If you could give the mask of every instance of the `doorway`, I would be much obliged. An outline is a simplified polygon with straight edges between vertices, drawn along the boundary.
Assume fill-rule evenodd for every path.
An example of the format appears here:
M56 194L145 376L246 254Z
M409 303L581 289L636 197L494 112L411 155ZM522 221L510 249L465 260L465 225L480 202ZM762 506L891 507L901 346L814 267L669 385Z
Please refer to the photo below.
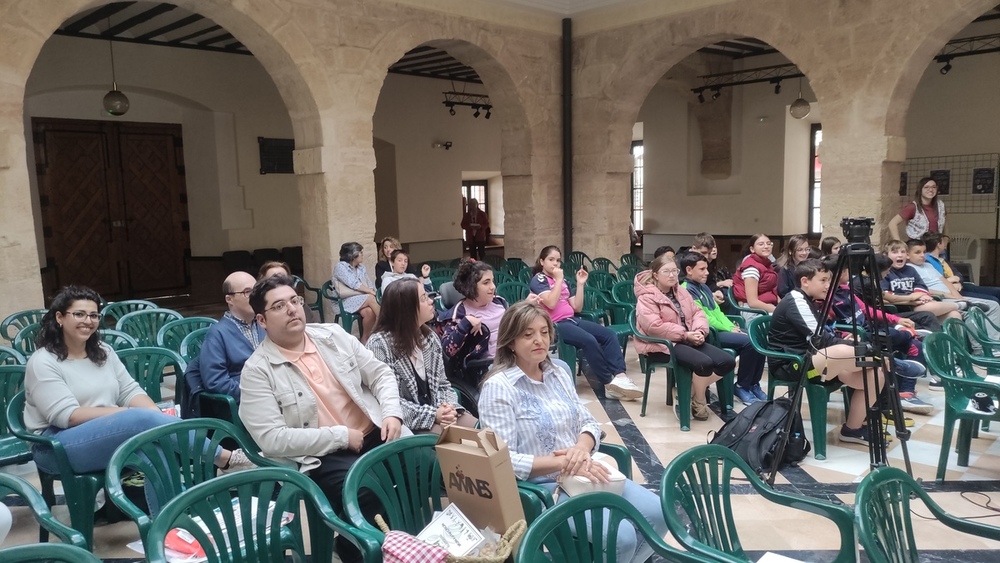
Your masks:
M59 287L70 284L87 285L109 300L151 296L185 288L190 282L186 259L190 254L190 244L181 125L38 118L32 118L32 127L45 253L45 265L52 275L43 276L45 295L52 295Z

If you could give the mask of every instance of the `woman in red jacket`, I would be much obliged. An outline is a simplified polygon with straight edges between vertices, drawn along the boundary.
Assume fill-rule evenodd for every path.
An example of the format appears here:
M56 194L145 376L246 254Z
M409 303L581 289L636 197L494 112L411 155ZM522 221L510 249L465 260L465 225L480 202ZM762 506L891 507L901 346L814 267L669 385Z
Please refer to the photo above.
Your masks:
M750 252L742 261L733 278L733 290L736 300L740 303L752 308L764 310L768 313L773 312L779 300L777 292L778 280L778 275L771 260L773 244L765 234L760 233L752 236L745 247Z
M634 288L637 299L636 318L637 327L642 334L657 338L667 339L674 343L674 353L679 364L691 369L696 376L692 383L692 417L697 420L707 420L711 412L706 403L706 390L711 383L719 380L723 374L730 373L735 367L735 360L730 354L705 342L709 332L708 321L703 311L694 301L689 292L679 286L678 282L679 268L673 260L665 256L653 260L649 272L642 272L636 278ZM639 354L649 354L652 361L669 361L667 346L636 340L635 345ZM675 402L675 414L679 406Z

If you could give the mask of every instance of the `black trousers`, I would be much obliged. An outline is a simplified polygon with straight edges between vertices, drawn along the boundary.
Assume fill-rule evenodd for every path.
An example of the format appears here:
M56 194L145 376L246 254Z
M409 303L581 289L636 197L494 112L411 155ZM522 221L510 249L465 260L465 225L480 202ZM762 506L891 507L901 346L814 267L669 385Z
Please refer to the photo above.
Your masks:
M478 260L484 259L485 255L486 240L469 240L469 246L470 258Z
M709 376L715 373L720 375L728 373L735 368L735 360L728 352L706 343L696 347L685 344L674 344L673 348L678 364L690 368L697 376ZM663 361L669 361L669 355L661 352L650 353L650 359L658 362Z
M330 453L320 457L320 466L310 471L309 476L322 490L331 504L334 511L342 518L347 520L343 500L344 483L348 472L355 462L364 454L383 443L380 429L376 427L366 435L360 452L345 450ZM338 536L335 542L335 548L343 563L352 563L364 561L362 555L356 547L343 537ZM365 489L359 493L359 503L363 514L367 520L374 523L374 517L381 509L381 505L375 496Z

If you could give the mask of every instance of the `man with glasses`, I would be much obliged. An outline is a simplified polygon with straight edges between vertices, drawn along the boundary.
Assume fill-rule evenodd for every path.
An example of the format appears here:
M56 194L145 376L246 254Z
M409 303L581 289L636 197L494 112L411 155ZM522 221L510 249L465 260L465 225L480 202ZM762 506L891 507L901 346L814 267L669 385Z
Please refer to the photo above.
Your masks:
M219 322L212 326L207 333L198 357L191 361L185 375L189 395L182 403L182 414L184 418L203 416L229 419L228 412L215 412L211 403L206 404L204 412L199 404L198 393L205 392L232 396L238 404L241 400L240 387L240 377L245 362L264 339L266 335L263 329L257 322L254 312L249 303L249 297L255 282L254 276L241 271L230 274L225 280L222 287L228 310Z
M379 445L410 433L402 424L402 413L395 374L390 367L380 361L355 338L336 324L306 324L302 297L296 294L293 279L279 275L258 281L248 299L268 337L245 363L240 384L242 395L239 412L241 420L265 456L293 463L319 485L336 511L342 516L343 485L348 471L360 456ZM348 542L338 538L337 551L344 562L362 561L360 553ZM378 501L363 495L359 500L364 514L371 520L380 508Z

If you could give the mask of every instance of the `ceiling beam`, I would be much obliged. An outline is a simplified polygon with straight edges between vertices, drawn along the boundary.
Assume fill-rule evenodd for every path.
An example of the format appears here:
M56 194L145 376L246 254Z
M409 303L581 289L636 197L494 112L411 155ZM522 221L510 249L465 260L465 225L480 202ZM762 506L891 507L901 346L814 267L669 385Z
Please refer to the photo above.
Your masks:
M203 29L199 31L190 34L186 36L175 39L169 42L169 44L178 44L209 33L220 30L222 29L221 25L215 25Z
M186 17L142 35L136 39L146 40L161 36L194 23L205 18L198 14L193 14Z
M116 25L111 27L102 33L104 37L117 35L130 29L135 26L150 20L157 16L170 11L176 8L174 5L162 3L158 5L123 21Z
M127 8L136 3L137 2L122 2L112 3L96 9L88 15L84 16L72 23L63 27L63 29L69 32L78 32L97 23L105 20L111 16Z

